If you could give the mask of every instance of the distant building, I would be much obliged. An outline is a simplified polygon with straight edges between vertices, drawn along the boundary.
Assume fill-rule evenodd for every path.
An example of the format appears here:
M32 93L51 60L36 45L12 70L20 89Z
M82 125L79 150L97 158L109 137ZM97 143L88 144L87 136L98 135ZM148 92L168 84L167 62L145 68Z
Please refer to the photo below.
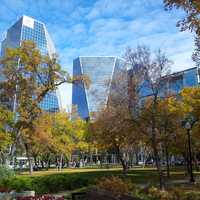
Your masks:
M194 67L185 70L170 74L166 76L162 77L162 81L161 82L160 87L158 90L158 94L160 97L164 97L167 95L165 94L172 95L176 95L180 93L182 89L186 88L187 87L194 87L199 85L200 83L200 69L196 67ZM141 101L145 100L148 96L152 96L153 93L149 84L147 83L149 82L144 82L141 87L139 95L140 95ZM129 70L129 77L135 71Z
M77 107L77 111L79 116L84 119L88 120L93 114L106 105L108 100L112 83L113 77L114 79L116 73L122 69L126 69L126 64L124 60L120 58L113 56L92 56L90 57L80 57L76 58L73 62L73 76L86 75L90 79L91 83L90 87L88 89L83 83L79 84L74 84L72 90L72 104Z
M20 46L22 41L25 40L30 40L34 42L37 46L43 55L47 55L51 56L55 53L55 49L52 41L49 35L44 23L38 21L30 17L26 16L22 16L18 21L7 30L6 38L3 41L1 45L1 57L5 56L6 48L16 48ZM55 112L59 110L59 103L58 98L55 91L48 93L40 104L40 107L44 110L50 112ZM14 102L13 107L15 103L16 102Z

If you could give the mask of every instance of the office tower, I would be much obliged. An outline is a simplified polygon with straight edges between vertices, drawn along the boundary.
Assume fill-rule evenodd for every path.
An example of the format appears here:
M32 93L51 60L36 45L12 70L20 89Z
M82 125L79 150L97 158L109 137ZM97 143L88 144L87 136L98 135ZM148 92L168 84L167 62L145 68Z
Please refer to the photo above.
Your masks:
M126 68L126 64L123 59L118 58L113 56L97 56L95 57L89 56L87 57L80 57L76 58L73 62L73 76L86 75L90 79L91 83L89 88L86 88L83 83L77 85L73 85L72 90L72 104L77 107L77 110L80 117L87 120L92 117L90 115L98 111L107 104L108 100L111 90L112 81L118 71L122 70Z
M200 70L198 67L194 67L185 70L170 74L162 77L161 80L160 88L158 88L158 95L162 98L163 98L167 95L178 95L181 91L183 89L187 87L194 87L199 85L200 83ZM140 93L139 94L142 101L146 99L148 97L152 95L152 91L150 86L147 82L143 81L145 82L141 85ZM134 72L131 68L128 73L130 77L133 72L134 74Z
M26 40L30 40L34 42L37 46L37 47L43 55L47 55L47 53L50 57L55 53L55 49L52 41L44 24L44 23L38 21L30 17L26 16L22 16L18 21L7 30L6 38L3 41L1 47L1 56L5 56L6 48L16 48L20 46L22 41ZM48 93L40 104L40 107L44 110L50 112L55 112L59 110L59 103L58 98L55 91Z

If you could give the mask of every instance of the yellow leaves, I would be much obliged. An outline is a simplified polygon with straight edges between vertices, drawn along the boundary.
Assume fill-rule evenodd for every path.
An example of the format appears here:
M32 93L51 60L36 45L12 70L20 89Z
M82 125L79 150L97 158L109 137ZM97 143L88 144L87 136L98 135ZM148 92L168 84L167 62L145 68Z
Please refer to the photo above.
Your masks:
M8 49L5 57L0 62L3 63L3 68L2 72L5 77L4 82L0 84L1 90L1 94L6 99L13 98L16 94L17 104L17 121L14 122L16 127L20 130L20 136L26 144L30 144L30 148L34 149L41 152L51 148L52 151L60 151L71 152L81 140L84 140L85 134L85 125L82 121L72 122L67 114L63 112L52 114L42 113L42 111L39 104L49 92L54 91L58 86L64 82L73 82L69 74L66 78L66 73L62 70L60 65L57 62L57 57L50 58L48 55L43 56L32 41L23 41L20 47L13 49ZM4 115L0 113L0 124L4 119ZM87 77L79 77L79 80L85 81ZM65 75L66 80L62 80ZM0 128L1 130L1 123Z
M0 152L7 148L10 143L12 142L12 139L10 131L12 127L13 123L13 117L12 112L11 112L5 108L4 107L0 107Z
M80 149L82 151L83 151L87 152L89 148L89 144L88 143L84 141L80 141L79 143L78 141L77 148Z
M184 88L181 92L179 97L170 97L163 100L163 103L160 104L160 108L163 109L167 106L169 111L170 112L180 116L182 119L190 113L190 114L194 114L196 117L200 117L200 88L198 87L195 87L191 88Z
M12 143L12 139L10 134L7 132L2 132L0 129L0 152L1 152L7 149L8 145Z
M9 131L10 128L11 130L13 120L13 116L11 112L5 108L4 107L0 107L0 152L7 148L8 146L12 141L11 134Z
M169 112L174 113L179 113L181 104L181 102L177 101L174 97L170 97L164 100L164 104L168 107Z
M200 88L198 87L194 87L192 88L186 88L182 90L181 94L183 105L182 104L183 108L183 109L185 113L193 113L196 117L200 117Z
M33 131L30 136L33 138L35 145L39 147L40 148L43 146L47 146L55 152L59 153L60 154L61 153L67 156L71 154L75 149L85 149L87 148L87 144L85 141L85 127L84 124L86 123L80 120L75 121L71 121L68 116L65 112L59 112L57 113L52 113L54 114L47 113L43 113L38 120L35 121L34 126L35 127Z

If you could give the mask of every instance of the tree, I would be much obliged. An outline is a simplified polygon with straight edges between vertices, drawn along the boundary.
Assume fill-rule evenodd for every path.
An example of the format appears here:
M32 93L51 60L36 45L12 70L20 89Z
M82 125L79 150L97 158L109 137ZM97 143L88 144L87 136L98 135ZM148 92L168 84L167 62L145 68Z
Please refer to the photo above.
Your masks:
M129 151L131 146L133 145L136 138L134 138L133 130L133 125L131 115L121 106L120 108L110 107L104 109L99 113L97 118L95 122L91 123L90 128L92 136L93 142L96 143L97 148L103 150L112 150L117 154L118 158L122 165L124 174L126 174L128 168L128 164L126 155Z
M181 123L181 120L179 112L172 112L171 109L171 105L177 100L172 96L167 96L163 99L160 99L158 102L158 111L157 120L158 122L156 127L160 136L160 139L158 143L161 145L161 149L164 154L165 159L164 160L166 163L167 176L169 179L170 173L170 162L169 164L170 153L172 153L172 148L177 145L174 142L175 139L177 135L177 130L178 130Z
M128 167L128 154L132 149L132 148L137 141L137 137L134 133L134 125L132 119L132 115L129 108L129 98L127 90L128 85L127 78L127 73L122 70L114 75L111 85L110 90L110 94L107 105L103 107L94 120L90 124L89 128L91 133L91 138L94 144L96 144L97 148L101 150L108 151L114 151L122 165L123 169L123 173L126 174Z
M63 168L62 167L63 156L66 156L69 161L72 154L75 150L79 150L80 151L85 150L89 147L88 146L86 139L86 133L87 129L86 122L80 119L78 119L71 121L69 117L63 112L59 112L61 113L56 113L53 120L52 130L53 140L53 145L55 152L56 152L60 155L59 164L59 169Z
M150 53L147 47L145 46L137 46L136 50L135 51L129 47L126 50L124 57L125 60L130 67L128 74L128 94L129 98L128 103L130 107L130 108L133 112L133 116L136 116L137 118L137 113L139 109L140 99L140 93L143 86L143 84L145 77L145 66L148 61L150 55L148 54Z
M41 159L42 166L44 169L43 161L44 161L49 164L46 167L49 168L49 165L51 155L55 153L55 149L53 145L54 143L54 138L52 132L53 120L54 114L49 113L45 112L42 112L40 116L36 119L33 122L33 127L31 131L31 135L29 129L27 130L28 132L23 133L23 138L25 138L26 142L29 146L28 152L25 153L29 153L28 157L33 157L35 162L35 166L37 166L37 159L38 157L40 161ZM28 162L31 162L31 167L32 165L32 159Z
M174 8L178 9L182 9L184 10L186 15L185 18L179 21L178 20L177 26L181 28L181 31L184 31L189 30L196 33L195 42L196 47L195 51L192 56L194 61L196 62L197 66L200 66L200 17L199 19L200 11L200 4L199 0L164 0L165 9L170 10Z
M12 142L12 134L11 134L13 123L13 117L12 112L11 112L7 109L4 107L0 107L0 156L0 162L3 163L5 162L5 153L8 149L8 147Z
M181 108L179 108L183 110L183 119L185 119L189 118L193 120L190 122L192 126L192 135L191 133L192 138L192 142L193 158L196 164L196 168L198 169L197 158L199 155L199 140L200 142L199 133L200 120L199 122L200 116L200 88L198 87L194 87L192 88L186 88L182 90L181 95L181 100L182 100L181 104ZM188 160L189 162L189 159Z
M181 31L185 31L188 30L195 33L195 46L196 46L192 56L193 61L195 62L197 67L200 67L200 16L199 18L200 12L200 1L198 0L164 0L164 3L166 10L172 10L173 8L185 10L185 17L177 22L177 26L181 28L180 29ZM199 70L198 68L198 73L200 73Z
M40 103L49 92L54 91L58 88L58 86L66 82L74 84L78 84L84 80L87 86L89 81L86 77L82 76L71 78L68 73L62 70L60 65L57 62L57 58L54 54L51 58L49 55L42 55L35 45L32 41L23 41L20 47L13 49L7 49L5 57L0 61L1 66L1 71L3 79L0 83L0 90L1 100L4 100L6 104L11 105L11 102L14 102L14 112L16 113L15 128L15 141L12 149L11 156L14 154L16 145L21 137L24 144L28 153L29 147L27 140L27 134L30 134L29 139L32 135L33 123L40 115L42 110L39 105ZM30 174L31 172L31 166L30 168Z
M193 113L192 114L196 119L200 119L200 88L198 87L194 87L192 88L184 88L181 93L181 97L182 103L181 103L183 110L186 115L189 113Z
M27 129L28 133L24 128L23 139L25 138L26 142L29 146L27 153L30 153L26 156L29 158L33 157L35 161L35 164L37 167L39 159L44 167L43 162L44 160L48 169L49 167L51 159L58 160L58 169L61 170L63 166L63 161L65 157L67 160L71 160L71 156L74 151L86 151L88 148L88 144L86 139L87 133L87 127L86 122L80 119L72 120L70 119L68 113L62 111L55 113L51 113L43 112L38 118L33 121L32 134L30 134L30 130ZM32 168L32 158L29 161Z
M191 88L184 88L180 93L179 97L177 97L175 101L170 105L171 109L172 112L177 113L178 113L179 117L179 123L178 121L179 127L179 131L177 131L177 137L175 151L181 152L187 161L186 164L190 160L188 158L187 147L187 139L184 127L181 127L181 122L184 122L187 118L187 120L191 120L192 118L191 124L193 124L192 127L192 145L195 161L199 153L198 148L199 150L199 131L200 103L200 88L198 87L195 87ZM189 171L189 167L187 164L187 171Z
M138 96L140 105L138 111L139 114L136 114L135 121L136 123L139 119L139 123L137 123L144 135L148 136L153 151L154 159L158 171L160 183L160 188L163 188L164 182L163 177L163 173L161 165L161 158L159 154L160 150L157 141L158 143L159 138L157 138L159 134L157 129L158 123L158 106L160 93L162 89L163 82L162 77L170 73L169 67L170 63L171 63L164 53L160 50L153 56L149 48L144 46L140 46L135 50L129 51L131 59L131 64L133 69L133 73L139 69L142 73L142 79L136 84L141 88L139 92L134 92ZM145 97L146 98L141 98L144 93L146 97L148 92L149 98ZM135 91L135 85L132 90ZM130 88L131 91L131 85Z
M200 21L199 17L200 9L200 4L199 0L164 0L164 4L166 9L173 9L174 7L177 9L182 9L185 11L186 15L184 19L180 20L177 24L178 27L181 27L181 31L190 30L196 32L198 36L200 33Z

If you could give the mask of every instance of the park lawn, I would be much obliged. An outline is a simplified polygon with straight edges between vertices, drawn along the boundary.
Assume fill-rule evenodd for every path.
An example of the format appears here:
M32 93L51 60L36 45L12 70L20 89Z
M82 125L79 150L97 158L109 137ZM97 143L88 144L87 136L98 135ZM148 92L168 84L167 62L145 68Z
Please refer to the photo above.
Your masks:
M110 169L102 168L104 169L98 168L65 168L60 171L57 170L59 169L55 169L56 168L52 169L39 171L34 171L31 176L28 171L23 172L17 175L18 176L29 176L27 177L34 176L41 176L57 174L70 173L68 174L73 173L77 173L94 172L109 171L113 172L111 171L120 171L123 169L119 168L108 168Z
M96 183L101 177L116 176L120 177L126 181L130 182L139 186L140 187L145 187L151 185L158 186L158 178L156 170L152 168L138 168L130 170L126 176L122 175L122 170L118 168L112 169L65 169L60 172L54 170L34 172L31 176L26 172L23 173L13 178L8 180L3 183L6 187L19 191L26 190L35 190L37 194L54 193L65 191L71 191L76 190L81 188L85 188L91 185L95 185ZM187 182L186 176L185 178L183 171L174 170L171 174L170 182L169 183L170 187L179 185L183 187L187 188L186 185L178 181L184 180ZM199 189L199 185L197 188Z

